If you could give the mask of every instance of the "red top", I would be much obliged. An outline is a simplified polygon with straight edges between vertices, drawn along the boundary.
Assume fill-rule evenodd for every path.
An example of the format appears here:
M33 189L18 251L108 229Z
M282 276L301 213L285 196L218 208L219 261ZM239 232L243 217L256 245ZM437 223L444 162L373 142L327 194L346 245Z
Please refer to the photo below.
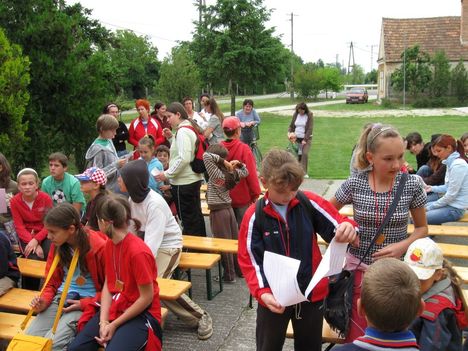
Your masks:
M161 309L159 295L159 288L156 280L157 274L157 270L154 257L150 249L140 238L133 234L128 233L124 239L117 244L113 244L112 240L108 240L105 248L105 258L107 285L109 291L113 297L109 315L109 320L114 320L119 316L137 300L140 295L138 286L153 283L153 301L148 311L154 318L161 322ZM116 286L117 279L123 282L123 289L121 292Z
M232 207L235 208L243 207L255 202L261 193L261 191L258 179L255 159L249 146L237 139L222 141L220 144L224 146L228 151L227 161L238 160L246 165L249 175L245 178L241 178L240 182L230 191L230 195L232 202Z
M95 299L99 300L105 278L104 261L104 250L107 241L101 233L88 229L86 229L90 242L90 250L86 255L86 265L96 290L96 298L87 297L80 300L81 310L84 310L85 307ZM64 267L59 263L41 297L50 305L59 288L64 280ZM52 243L47 260L46 267L46 276L55 256L55 247Z
M148 118L146 128L143 123L141 117L138 117L131 122L129 130L129 141L134 147L136 149L141 138L142 138L146 135L150 135L154 137L155 142L155 146L157 146L164 143L166 140L162 133L162 128L159 122L155 118L151 117ZM135 152L134 159L138 159L140 154L136 153Z
M51 198L48 194L39 190L36 198L33 203L32 209L30 209L27 203L23 200L21 192L17 194L11 199L10 206L12 215L16 231L21 241L27 244L34 238L40 243L47 237L47 231L43 223L43 219L46 213L53 205ZM34 229L34 233L32 236L31 233Z

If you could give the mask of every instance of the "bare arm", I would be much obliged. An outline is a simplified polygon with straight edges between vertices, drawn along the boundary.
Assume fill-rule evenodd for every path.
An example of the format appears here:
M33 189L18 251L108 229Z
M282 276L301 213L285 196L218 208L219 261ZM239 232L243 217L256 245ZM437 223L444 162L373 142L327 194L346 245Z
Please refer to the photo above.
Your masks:
M337 201L336 197L332 197L329 201L338 211L342 208L343 208L344 204L341 204L341 203Z

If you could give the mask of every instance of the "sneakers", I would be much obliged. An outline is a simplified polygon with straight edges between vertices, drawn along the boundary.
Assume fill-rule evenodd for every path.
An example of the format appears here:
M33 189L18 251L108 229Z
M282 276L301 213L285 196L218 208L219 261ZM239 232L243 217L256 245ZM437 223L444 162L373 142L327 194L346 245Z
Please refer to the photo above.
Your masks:
M210 315L206 312L205 311L198 323L198 328L197 332L198 334L198 338L201 340L206 340L208 339L212 336L213 332L212 319Z

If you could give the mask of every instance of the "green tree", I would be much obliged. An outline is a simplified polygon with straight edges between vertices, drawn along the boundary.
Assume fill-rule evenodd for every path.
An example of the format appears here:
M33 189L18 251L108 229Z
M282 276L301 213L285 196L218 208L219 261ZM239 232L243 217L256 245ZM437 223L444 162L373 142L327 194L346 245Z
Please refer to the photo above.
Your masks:
M449 88L451 78L450 77L450 64L448 59L444 51L437 51L431 61L433 68L433 76L431 84L431 92L432 96L437 97L441 97L447 95Z
M364 84L365 80L365 76L364 69L359 65L354 65L352 70L351 73L346 76L346 80L348 84Z
M343 79L340 71L338 68L329 66L327 67L321 68L318 70L318 74L321 80L320 89L325 90L326 96L328 96L328 92L336 91L341 91L343 87Z
M115 94L118 95L123 93L128 96L136 99L146 97L151 89L153 88L154 84L159 78L160 63L157 58L158 50L150 42L148 37L139 36L133 32L128 30L118 30L115 35L112 46L107 51L110 58L112 70L112 83L114 84Z
M468 76L467 72L465 68L463 59L460 60L456 67L453 69L451 79L452 89L458 100L461 103L465 102L468 97Z
M391 78L391 85L398 91L403 91L404 86L404 82L406 79L406 90L415 98L421 93L425 91L430 84L432 78L432 74L429 65L430 61L430 57L426 52L420 51L419 45L414 46L406 49L401 55L402 62L405 61L405 68L403 65L392 73Z
M373 70L367 73L366 73L364 82L366 83L364 84L377 84L377 74L378 74L376 69L373 69Z
M282 64L289 58L285 53L283 46L279 38L273 36L274 28L266 28L265 24L270 19L270 11L265 8L262 0L217 0L216 4L207 7L203 6L203 22L198 24L191 47L194 55L195 61L201 72L202 80L212 86L229 84L231 94L231 113L235 112L235 88L236 84L242 87L265 83L277 79Z
M305 65L298 70L294 76L295 84L295 90L297 90L302 98L307 98L312 97L316 98L320 91L321 90L322 78L318 73L318 69L314 69Z
M26 143L27 139L25 135L27 128L27 124L23 122L23 116L30 97L27 88L30 81L30 77L28 72L30 63L28 58L22 55L21 48L17 45L11 45L5 35L4 31L0 27L0 122L1 126L0 133L0 150L9 160L15 170L18 168L17 161L19 152Z
M110 85L111 78L109 60L101 50L110 43L110 33L96 21L89 18L90 11L85 9L79 4L68 6L63 1L43 0L1 0L0 5L0 26L4 28L9 39L21 46L31 62L30 70L31 80L29 91L31 98L25 114L24 122L28 123L27 135L30 139L29 147L25 148L17 160L18 164L24 164L41 169L51 151L62 151L69 155L73 155L79 168L84 165L84 153L92 139L96 136L95 123L103 104L108 100L111 92Z
M162 62L160 73L161 75L156 87L156 91L159 97L164 101L181 101L186 96L197 97L201 84L199 70L191 58L189 52L187 45L183 45L172 49L171 55Z

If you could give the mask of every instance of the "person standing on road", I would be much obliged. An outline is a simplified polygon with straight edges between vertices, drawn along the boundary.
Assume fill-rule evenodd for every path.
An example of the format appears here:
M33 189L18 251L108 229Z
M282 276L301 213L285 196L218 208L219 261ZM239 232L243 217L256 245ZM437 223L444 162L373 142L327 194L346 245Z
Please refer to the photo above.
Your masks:
M245 99L243 103L243 109L236 112L236 117L239 118L241 126L241 135L240 140L246 144L250 146L253 140L254 134L253 128L261 122L258 114L253 107L254 107L254 102L250 99Z
M298 146L298 159L302 166L305 173L305 178L309 178L308 173L308 155L311 145L312 138L313 134L313 113L309 110L307 105L303 102L297 104L294 114L288 129L288 139L290 134L290 133L294 133L296 138L296 142Z

